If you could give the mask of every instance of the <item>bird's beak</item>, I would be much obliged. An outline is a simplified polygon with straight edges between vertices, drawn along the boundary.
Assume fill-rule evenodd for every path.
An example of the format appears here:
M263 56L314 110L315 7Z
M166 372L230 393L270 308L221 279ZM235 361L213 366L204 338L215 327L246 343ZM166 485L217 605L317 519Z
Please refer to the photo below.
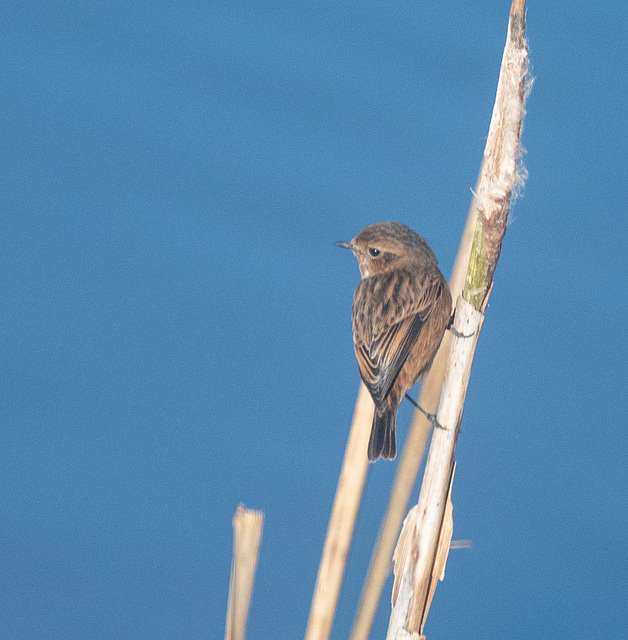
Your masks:
M335 244L334 245L338 247L350 250L354 249L353 248L352 242L348 241L337 241L333 243Z

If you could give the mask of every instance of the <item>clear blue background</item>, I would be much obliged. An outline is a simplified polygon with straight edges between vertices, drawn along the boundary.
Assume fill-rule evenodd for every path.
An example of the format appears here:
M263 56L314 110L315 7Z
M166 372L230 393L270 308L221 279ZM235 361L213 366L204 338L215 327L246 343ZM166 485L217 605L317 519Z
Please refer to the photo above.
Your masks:
M0 286L3 339L0 392L1 448L0 639L219 639L223 634L232 543L231 518L238 503L264 510L266 519L249 626L248 639L300 638L303 633L358 384L350 331L350 305L359 270L353 259L332 246L372 222L391 219L409 224L430 241L446 274L451 270L483 150L506 32L508 2L95 2L4 3L2 14L1 222ZM535 84L523 135L530 178L506 237L475 362L457 453L454 538L471 538L473 549L452 552L425 630L432 638L624 638L628 624L627 301L628 16L625 2L529 2L528 29ZM396 464L371 465L333 635L347 637ZM389 581L372 637L383 638L389 616ZM412 411L404 405L399 421L403 440Z

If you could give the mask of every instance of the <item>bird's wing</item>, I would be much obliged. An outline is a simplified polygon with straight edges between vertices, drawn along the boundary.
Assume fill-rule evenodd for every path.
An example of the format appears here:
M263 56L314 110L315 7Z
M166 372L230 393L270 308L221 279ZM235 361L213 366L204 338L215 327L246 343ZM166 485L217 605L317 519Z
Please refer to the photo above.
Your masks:
M377 305L371 311L375 317L368 330L355 326L354 331L354 345L360 373L363 380L370 392L375 404L379 408L383 408L391 388L412 347L417 340L421 330L433 310L435 302L441 294L441 285L438 281L428 282L414 295L407 297L408 307L404 314L403 304L399 312L390 314L387 323L377 320L386 316ZM369 314L369 309L364 310Z

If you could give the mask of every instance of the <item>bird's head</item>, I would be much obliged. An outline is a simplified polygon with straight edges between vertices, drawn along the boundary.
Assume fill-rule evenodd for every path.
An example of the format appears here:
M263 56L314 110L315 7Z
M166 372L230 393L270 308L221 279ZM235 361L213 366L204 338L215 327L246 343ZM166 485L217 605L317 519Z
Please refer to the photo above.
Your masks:
M338 241L335 245L352 251L358 261L362 278L373 276L403 267L414 268L429 263L437 264L436 258L424 239L407 226L397 222L384 222L370 225L366 227L354 238L348 242Z

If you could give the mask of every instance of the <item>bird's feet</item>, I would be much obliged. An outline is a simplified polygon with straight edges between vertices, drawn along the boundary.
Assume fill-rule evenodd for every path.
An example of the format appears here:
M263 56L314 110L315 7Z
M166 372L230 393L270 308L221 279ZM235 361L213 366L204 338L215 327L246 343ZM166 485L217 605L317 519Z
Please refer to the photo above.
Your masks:
M458 338L470 338L475 334L463 334L453 327L455 316L455 309L452 314L449 322L446 328L448 330L450 330L453 335Z
M435 414L426 412L423 408L419 406L417 402L414 399L413 400L407 392L405 396L417 410L419 410L428 420L433 428L437 428L447 430L438 422Z

